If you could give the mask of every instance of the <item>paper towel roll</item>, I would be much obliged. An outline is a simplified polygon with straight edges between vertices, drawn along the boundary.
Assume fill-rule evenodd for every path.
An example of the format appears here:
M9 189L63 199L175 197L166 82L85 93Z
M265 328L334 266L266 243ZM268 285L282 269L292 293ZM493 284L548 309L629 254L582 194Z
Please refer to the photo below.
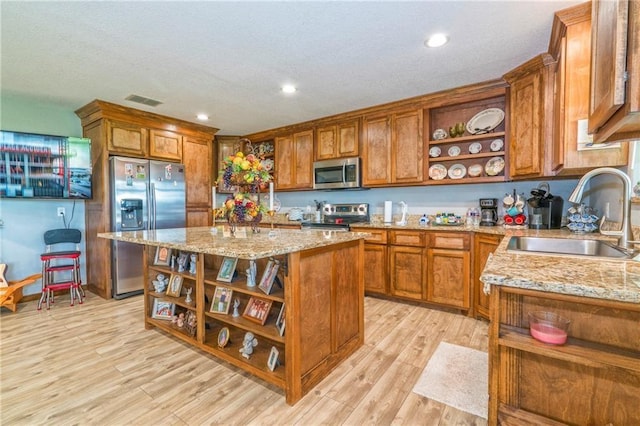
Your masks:
M392 221L392 201L385 201L384 204L384 222L387 223L391 223Z

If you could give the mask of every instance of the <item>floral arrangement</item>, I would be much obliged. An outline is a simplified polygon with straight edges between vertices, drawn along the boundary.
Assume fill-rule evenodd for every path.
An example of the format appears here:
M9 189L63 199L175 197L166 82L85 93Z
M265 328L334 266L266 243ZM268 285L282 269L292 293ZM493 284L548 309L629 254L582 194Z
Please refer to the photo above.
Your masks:
M220 172L220 179L228 186L238 186L238 192L229 196L221 207L214 212L216 218L226 218L230 223L259 222L263 213L267 213L267 208L260 203L259 191L265 189L268 183L272 178L271 174L264 168L260 157L252 153L246 155L242 152L238 152L234 155L229 156L223 160L223 168Z

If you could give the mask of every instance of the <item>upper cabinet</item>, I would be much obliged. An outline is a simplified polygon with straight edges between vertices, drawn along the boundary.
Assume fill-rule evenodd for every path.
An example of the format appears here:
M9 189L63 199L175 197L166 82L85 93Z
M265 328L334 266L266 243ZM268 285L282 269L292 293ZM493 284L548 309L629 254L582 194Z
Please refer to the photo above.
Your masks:
M286 189L312 189L313 185L313 153L314 139L312 130L298 132L291 135L276 137L275 142L275 185L277 190Z
M362 178L364 186L381 186L389 184L412 183L421 183L423 179L423 139L422 135L423 123L423 114L422 109L402 111L375 117L365 117L363 124L362 166Z
M550 52L556 59L554 82L554 104L553 137L548 139L550 147L552 174L567 176L580 176L590 169L607 166L622 166L627 164L628 144L617 144L613 146L595 145L591 147L587 142L587 121L589 117L589 83L591 66L590 55L592 45L591 32L591 3L585 3L557 12L555 16L550 45Z
M589 132L594 134L594 142L600 142L640 138L640 1L612 0L602 1L594 0L591 14L592 31L589 119Z
M170 160L181 161L182 157L183 143L182 136L174 132L164 130L150 129L149 134L149 156L155 158Z
M146 157L148 149L148 129L135 124L113 120L105 120L107 131L107 151L114 153L120 153L124 155L130 155L142 157Z
M352 120L335 125L330 125L318 127L316 131L316 152L315 159L319 160L358 156L359 138L359 120Z

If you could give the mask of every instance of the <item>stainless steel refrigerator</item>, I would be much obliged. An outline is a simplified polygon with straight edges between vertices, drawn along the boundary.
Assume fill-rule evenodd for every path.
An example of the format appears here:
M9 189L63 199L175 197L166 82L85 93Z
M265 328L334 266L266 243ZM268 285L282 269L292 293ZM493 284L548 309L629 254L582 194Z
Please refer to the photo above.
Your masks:
M186 227L184 165L161 161L121 157L111 157L110 162L112 231L127 231ZM112 274L112 295L117 299L139 294L143 291L143 245L113 241L111 254Z

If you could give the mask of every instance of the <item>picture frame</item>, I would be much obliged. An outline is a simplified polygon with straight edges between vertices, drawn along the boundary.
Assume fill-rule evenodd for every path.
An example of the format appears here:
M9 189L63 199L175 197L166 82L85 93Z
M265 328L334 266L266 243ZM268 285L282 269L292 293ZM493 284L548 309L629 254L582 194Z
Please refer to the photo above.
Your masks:
M272 303L272 301L259 298L255 297L251 297L248 302L243 313L243 317L249 320L257 323L261 325L264 325L266 321L269 314Z
M175 304L170 302L165 301L154 297L154 301L152 309L152 318L157 319L167 320L171 320L175 313Z
M272 346L270 352L267 362L267 365L270 371L274 371L275 369L279 364L279 353L278 349L274 346Z
M280 262L277 260L270 258L266 266L258 286L265 294L270 294L272 288L279 268Z
M285 305L283 302L275 324L280 336L284 336L285 326Z
M229 343L230 331L228 327L222 327L218 334L217 341L217 343L219 348L223 348Z
M217 281L228 282L232 282L235 272L238 258L224 257L220 266L217 277Z
M165 246L157 246L154 261L154 265L169 266L171 261L172 249Z
M229 288L221 286L217 286L215 290L211 306L209 311L215 313L228 314L232 301L233 290Z
M183 280L183 276L176 274L171 274L168 286L167 285L166 294L167 296L176 297L180 297Z

